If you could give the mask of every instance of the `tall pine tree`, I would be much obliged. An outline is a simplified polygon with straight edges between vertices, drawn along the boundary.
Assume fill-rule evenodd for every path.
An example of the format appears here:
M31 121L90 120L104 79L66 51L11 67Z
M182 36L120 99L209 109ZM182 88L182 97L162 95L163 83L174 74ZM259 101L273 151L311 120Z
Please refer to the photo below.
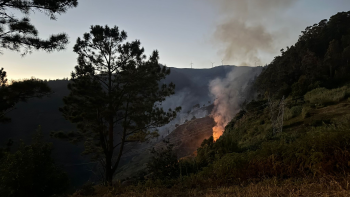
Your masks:
M66 119L77 124L79 131L66 136L85 141L85 153L93 156L92 158L101 161L105 174L105 183L111 184L121 159L126 143L143 142L157 135L156 128L166 124L176 117L179 107L173 110L164 111L161 106L166 97L174 94L175 84L160 84L161 80L170 74L170 69L159 65L158 61L159 57L158 52L154 51L151 56L147 58L141 45L140 41L126 42L127 34L123 31L119 31L118 27L98 26L92 26L89 33L85 33L83 38L78 38L73 50L78 54L78 64L71 76L71 83L67 86L71 92L64 100L65 106L60 109Z

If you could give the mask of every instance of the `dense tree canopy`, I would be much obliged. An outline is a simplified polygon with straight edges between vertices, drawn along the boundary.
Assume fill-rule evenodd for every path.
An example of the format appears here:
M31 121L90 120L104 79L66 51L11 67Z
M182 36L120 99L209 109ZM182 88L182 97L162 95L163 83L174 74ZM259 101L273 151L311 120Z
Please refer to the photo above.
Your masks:
M260 89L262 93L268 93L280 98L284 95L286 96L291 94L295 97L299 97L303 95L309 90L319 86L328 87L338 86L348 80L350 71L349 63L350 53L350 11L348 12L341 12L333 16L328 20L323 20L316 24L305 29L295 45L289 47L285 50L281 50L282 54L274 59L263 71L256 81L256 86Z
M71 82L68 87L71 92L64 100L65 105L61 110L65 118L78 125L79 131L68 136L61 133L54 133L59 137L70 137L85 141L85 153L92 154L94 159L98 159L102 164L105 174L106 182L111 183L114 174L119 164L126 143L145 141L152 137L157 136L156 128L165 124L174 118L179 109L164 111L161 106L166 97L174 93L175 84L159 84L171 71L167 68L158 64L159 57L157 50L147 59L140 41L126 42L127 34L123 31L119 31L118 27L98 26L92 26L89 33L85 33L83 38L78 38L73 50L78 54L78 64L72 74Z

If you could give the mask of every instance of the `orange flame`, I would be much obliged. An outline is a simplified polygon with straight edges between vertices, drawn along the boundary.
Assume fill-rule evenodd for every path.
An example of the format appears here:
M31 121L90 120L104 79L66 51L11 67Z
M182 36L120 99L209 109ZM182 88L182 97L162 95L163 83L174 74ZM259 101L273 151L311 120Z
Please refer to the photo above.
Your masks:
M216 116L215 115L214 120L217 124L217 125L213 127L213 137L214 141L215 141L220 138L221 135L223 134L224 130L223 122L220 116Z

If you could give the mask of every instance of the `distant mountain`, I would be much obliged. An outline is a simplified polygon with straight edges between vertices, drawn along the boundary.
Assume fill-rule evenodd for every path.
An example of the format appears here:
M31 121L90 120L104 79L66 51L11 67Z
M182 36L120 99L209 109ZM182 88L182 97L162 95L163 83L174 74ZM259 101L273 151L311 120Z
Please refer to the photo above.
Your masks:
M220 66L209 69L200 69L174 68L170 68L172 73L163 81L167 83L173 82L176 86L175 95L167 99L163 106L166 108L178 106L182 106L183 111L186 112L191 109L194 105L199 104L202 106L204 104L208 104L208 101L212 101L209 91L208 86L210 81L219 78L224 78L228 73L234 69L240 69L240 67L230 66Z

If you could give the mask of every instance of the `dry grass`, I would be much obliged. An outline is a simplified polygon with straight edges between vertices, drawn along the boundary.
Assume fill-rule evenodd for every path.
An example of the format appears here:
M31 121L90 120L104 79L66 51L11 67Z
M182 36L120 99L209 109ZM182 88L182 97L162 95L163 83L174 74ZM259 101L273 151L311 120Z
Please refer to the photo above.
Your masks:
M317 179L308 178L300 179L295 179L279 180L275 178L266 179L256 183L250 183L242 185L229 186L225 187L201 189L197 188L192 189L188 189L175 186L172 188L145 188L141 191L137 191L137 187L131 187L127 188L121 193L116 192L115 190L106 188L101 186L95 187L97 194L93 197L114 197L118 196L123 197L163 197L167 196L172 197L180 197L191 196L195 197L199 196L208 197L223 197L227 196L244 197L270 197L280 196L297 197L304 196L333 197L331 196L343 197L350 196L349 183L350 185L350 176L343 176L341 177L325 177ZM80 195L74 195L71 197L80 197Z
M237 186L225 188L219 188L218 192L214 192L211 194L205 194L209 197L224 196L251 197L256 197L279 196L291 196L289 197L306 196L350 196L350 192L348 189L349 178L338 181L333 178L323 178L318 180L306 179L301 181L295 180L286 180L282 182L279 182L275 179L269 179L259 183L255 184L250 184L244 187Z

